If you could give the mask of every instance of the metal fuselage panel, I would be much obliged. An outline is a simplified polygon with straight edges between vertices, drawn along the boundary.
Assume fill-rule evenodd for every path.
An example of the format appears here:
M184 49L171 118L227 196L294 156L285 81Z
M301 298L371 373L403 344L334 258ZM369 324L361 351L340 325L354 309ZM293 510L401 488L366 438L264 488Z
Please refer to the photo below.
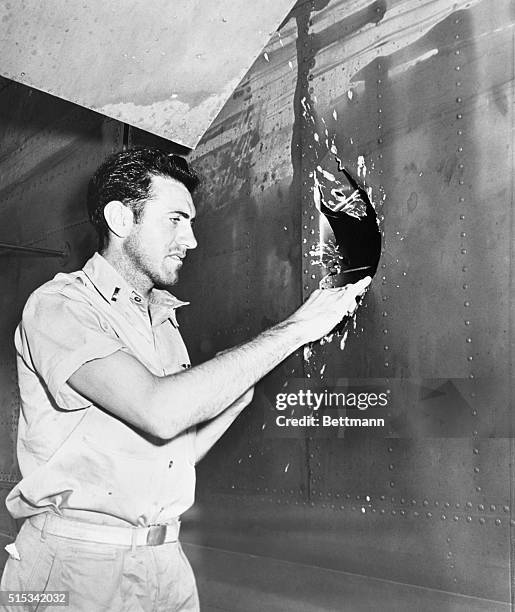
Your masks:
M341 338L292 357L258 385L254 402L199 468L200 532L191 531L193 542L502 601L510 601L511 483L511 322L513 63L513 8L509 2L425 3L299 3L237 89L192 156L207 182L199 198L198 248L184 269L184 295L193 301L183 328L198 362L284 318L317 287L323 273L312 254L330 233L320 218L313 199L313 173L317 166L335 172L335 155L371 188L383 235L383 250L377 275L341 350ZM276 395L288 389L365 385L372 380L390 392L384 430L331 428L330 432L310 429L297 433L272 431Z

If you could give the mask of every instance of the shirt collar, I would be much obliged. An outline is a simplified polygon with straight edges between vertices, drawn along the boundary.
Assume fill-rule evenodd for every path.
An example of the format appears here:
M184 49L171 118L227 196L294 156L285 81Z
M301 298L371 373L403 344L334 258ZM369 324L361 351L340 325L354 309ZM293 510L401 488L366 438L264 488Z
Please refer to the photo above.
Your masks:
M104 299L111 303L118 303L129 302L140 308L144 307L145 300L113 267L102 255L96 253L84 264L83 271ZM188 303L180 300L166 290L152 289L149 301L149 310L152 326L157 326L170 319L175 327L178 327L175 309Z

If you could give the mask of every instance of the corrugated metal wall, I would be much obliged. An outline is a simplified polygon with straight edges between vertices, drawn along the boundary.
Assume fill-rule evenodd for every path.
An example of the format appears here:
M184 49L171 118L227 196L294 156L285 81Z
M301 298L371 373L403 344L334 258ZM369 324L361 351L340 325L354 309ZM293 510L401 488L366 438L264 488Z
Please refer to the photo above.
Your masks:
M313 171L317 166L335 172L335 153L371 187L383 231L383 251L379 271L342 349L339 339L291 357L259 384L254 402L199 467L198 504L185 520L184 539L198 575L205 610L257 611L382 610L509 610L513 517L511 417L511 333L513 202L514 9L510 0L457 2L436 1L300 1L238 87L192 157L206 178L198 200L198 249L187 258L176 294L193 302L182 314L181 326L195 364L253 335L290 314L317 285L322 275L309 252L327 231L313 203ZM1 240L68 251L65 259L2 253L2 401L1 486L10 487L17 477L13 448L17 402L11 335L28 293L56 272L80 266L94 246L84 210L84 182L106 152L122 147L122 126L95 114L3 80L0 95L2 130ZM278 431L274 426L274 396L286 389L341 385L368 378L390 391L385 430ZM132 130L130 142L157 142ZM2 514L2 532L15 528Z

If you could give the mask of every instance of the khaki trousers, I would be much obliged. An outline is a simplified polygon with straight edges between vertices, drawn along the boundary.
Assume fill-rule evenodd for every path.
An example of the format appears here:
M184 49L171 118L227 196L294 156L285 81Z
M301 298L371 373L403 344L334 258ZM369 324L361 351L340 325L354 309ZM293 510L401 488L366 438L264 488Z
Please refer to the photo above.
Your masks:
M40 531L26 519L15 542L20 559L10 556L5 567L0 586L2 591L69 591L69 607L62 607L63 612L198 612L199 606L196 584L192 569L178 541L154 546L125 546L82 541L46 533L44 528ZM47 608L47 603L37 606L9 606L1 608L10 612L19 612L23 610L43 610Z

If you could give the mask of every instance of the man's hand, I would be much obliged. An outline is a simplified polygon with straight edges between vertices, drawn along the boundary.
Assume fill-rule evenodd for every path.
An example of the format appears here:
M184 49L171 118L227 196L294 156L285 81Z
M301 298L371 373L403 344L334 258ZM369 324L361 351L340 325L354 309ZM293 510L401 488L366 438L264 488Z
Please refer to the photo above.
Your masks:
M304 343L315 341L327 334L347 315L352 315L358 304L357 300L365 291L371 281L371 277L367 277L354 284L349 284L340 288L331 288L315 290L308 299L288 320L299 327Z

